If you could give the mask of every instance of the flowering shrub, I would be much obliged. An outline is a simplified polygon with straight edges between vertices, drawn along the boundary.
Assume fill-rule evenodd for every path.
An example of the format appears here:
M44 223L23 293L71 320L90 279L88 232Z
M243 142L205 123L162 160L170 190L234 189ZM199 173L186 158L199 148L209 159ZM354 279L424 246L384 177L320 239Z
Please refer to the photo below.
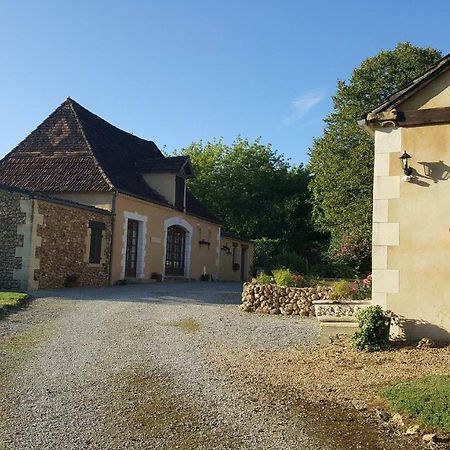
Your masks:
M333 262L338 263L353 269L354 273L358 273L370 267L371 253L371 240L365 235L358 236L353 234L341 238L338 242L333 242L329 254L330 257Z
M297 275L293 275L292 280L292 285L295 287L302 287L304 284L305 280L305 276L300 274L295 274Z
M339 282L334 285L333 290L331 294L331 298L335 300L340 299L364 300L371 297L372 277L371 273L367 277L362 280L356 280L351 283L344 280Z
M367 298L371 298L372 282L372 276L370 273L367 277L362 280L357 280L353 283L352 287L352 291L351 298L355 300L363 300Z

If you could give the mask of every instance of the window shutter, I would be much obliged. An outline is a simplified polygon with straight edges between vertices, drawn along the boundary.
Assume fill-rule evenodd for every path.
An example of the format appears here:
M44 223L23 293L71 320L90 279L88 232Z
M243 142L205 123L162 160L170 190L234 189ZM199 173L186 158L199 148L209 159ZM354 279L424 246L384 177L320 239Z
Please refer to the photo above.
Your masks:
M91 230L90 244L89 257L89 263L94 264L100 264L101 260L101 251L102 247L103 231L105 228L105 224L101 222L91 221L89 223L89 227Z
M185 190L185 182L184 178L177 176L176 175L175 182L175 207L180 210L184 210Z

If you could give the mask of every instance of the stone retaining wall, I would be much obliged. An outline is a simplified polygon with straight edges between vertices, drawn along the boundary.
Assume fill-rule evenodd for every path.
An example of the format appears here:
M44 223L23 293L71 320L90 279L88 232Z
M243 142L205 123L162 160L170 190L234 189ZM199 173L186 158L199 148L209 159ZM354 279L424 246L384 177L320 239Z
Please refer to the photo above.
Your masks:
M327 286L306 287L300 288L279 286L271 284L264 285L255 283L244 283L242 298L242 303L240 307L243 311L271 314L311 316L315 315L313 303L314 300L325 300L329 299L332 288Z

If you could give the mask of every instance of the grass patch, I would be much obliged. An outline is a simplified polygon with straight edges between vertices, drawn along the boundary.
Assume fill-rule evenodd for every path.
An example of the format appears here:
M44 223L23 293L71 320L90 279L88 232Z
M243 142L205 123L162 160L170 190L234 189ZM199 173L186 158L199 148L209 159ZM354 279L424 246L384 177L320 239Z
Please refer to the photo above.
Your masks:
M179 328L187 333L195 333L199 331L201 327L199 322L191 318L187 318L189 319L183 319L176 321L170 322L169 324L178 328Z
M24 304L24 302L28 299L28 295L24 293L8 292L0 292L0 316L4 314L10 310L17 308Z
M406 413L416 419L423 425L443 429L450 432L450 375L433 375L411 381L400 383L383 388L380 392L381 396L386 399L394 410Z

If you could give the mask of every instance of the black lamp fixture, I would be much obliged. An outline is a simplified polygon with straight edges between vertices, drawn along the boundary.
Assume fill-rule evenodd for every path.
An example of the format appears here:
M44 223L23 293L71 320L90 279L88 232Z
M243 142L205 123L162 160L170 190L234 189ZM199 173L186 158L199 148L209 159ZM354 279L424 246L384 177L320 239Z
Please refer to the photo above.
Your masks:
M412 175L412 169L410 166L409 161L411 158L411 156L405 150L404 153L400 157L403 169L403 171L406 177L411 177Z

